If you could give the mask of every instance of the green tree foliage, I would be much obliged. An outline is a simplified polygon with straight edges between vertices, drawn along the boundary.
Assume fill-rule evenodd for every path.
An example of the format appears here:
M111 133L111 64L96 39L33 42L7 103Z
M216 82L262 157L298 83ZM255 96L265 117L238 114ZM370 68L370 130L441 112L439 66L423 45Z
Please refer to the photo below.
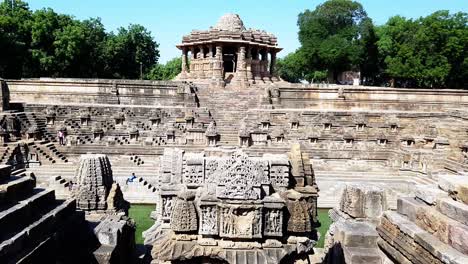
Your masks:
M346 0L329 0L318 6L313 11L307 10L299 15L298 21L299 31L299 38L301 45L301 53L305 56L306 64L305 72L304 76L313 76L316 71L322 72L327 71L336 79L337 74L342 71L351 70L358 70L361 65L366 65L366 69L372 67L367 65L366 57L369 52L365 49L372 49L376 50L372 22L363 8L358 2Z
M67 15L59 14L50 9L43 9L32 12L26 3L19 0L5 1L0 4L0 49L3 53L0 57L0 76L7 78L34 77L47 76L58 77L113 78L139 78L142 73L146 75L156 63L159 57L158 45L154 40L150 32L140 25L131 25L127 28L119 28L117 33L107 33L100 19L89 19L81 21Z
M468 13L461 13L451 14L447 11L438 11L428 16L413 20L397 16L390 18L386 24L378 29L378 34L380 38L378 42L379 50L382 55L384 74L393 79L392 84L398 86L467 88L468 72Z
M291 53L287 55L283 58L278 58L276 64L276 70L279 76L284 80L290 82L296 83L300 81L305 79L303 69L306 65L304 58L299 50L298 51Z
M140 70L143 70L143 76L151 70L151 69L157 62L159 58L158 44L154 42L150 33L142 25L131 25L127 28L119 28L117 34L111 34L108 39L105 52L109 65L108 70L113 73L115 78L126 78L131 79L140 78Z
M22 75L23 67L27 60L28 50L31 36L30 35L30 26L31 14L26 3L19 1L5 1L0 4L0 49L1 53L0 58L0 76L9 77L18 77Z
M151 70L148 74L146 78L148 79L155 80L170 80L174 78L180 73L182 68L181 65L182 61L180 57L177 57L170 60L165 64L156 64Z

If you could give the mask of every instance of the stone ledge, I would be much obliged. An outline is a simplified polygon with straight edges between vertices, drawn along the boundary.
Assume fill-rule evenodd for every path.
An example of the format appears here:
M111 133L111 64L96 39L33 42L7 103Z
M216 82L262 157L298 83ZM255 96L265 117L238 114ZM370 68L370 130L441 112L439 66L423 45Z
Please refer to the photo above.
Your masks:
M438 199L437 202L437 207L438 211L447 216L457 221L462 224L467 225L468 225L468 205L465 204L460 202L455 201L449 198L450 199Z

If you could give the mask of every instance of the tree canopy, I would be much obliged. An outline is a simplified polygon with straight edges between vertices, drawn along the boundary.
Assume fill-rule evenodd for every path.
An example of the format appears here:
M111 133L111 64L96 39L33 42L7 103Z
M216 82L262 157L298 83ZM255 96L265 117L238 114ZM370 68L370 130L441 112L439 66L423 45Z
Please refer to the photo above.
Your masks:
M147 79L154 80L170 80L174 78L180 73L182 69L181 65L182 61L181 57L177 57L170 60L164 64L157 64L153 66L153 67L146 77Z
M345 0L328 0L311 11L306 10L298 16L299 37L301 48L279 60L278 67L278 72L283 79L295 82L302 80L310 81L320 79L315 77L328 73L329 80L335 81L338 73L345 71L360 71L363 84L382 85L390 85L400 87L468 88L468 14L461 12L451 14L447 11L438 11L428 16L413 20L398 16L390 18L387 23L381 26L375 26L372 21L367 15L361 4L355 1Z
M57 13L50 8L33 11L22 0L0 2L0 49L3 53L0 57L0 76L6 78L39 77L43 76L60 77L107 78L125 78L134 79L146 75L157 62L159 58L158 44L148 30L140 25L130 25L126 28L122 27L115 32L107 32L99 18L92 18L81 21L76 19L71 16Z
M312 11L306 10L298 16L299 36L299 40L301 44L300 52L305 60L304 76L310 76L319 71L327 71L330 75L335 77L339 72L358 68L364 61L368 37L370 37L373 25L372 22L363 8L358 2L345 0L329 0L318 6Z
M450 15L448 11L438 11L428 16L413 20L398 16L393 17L384 25L377 29L379 37L378 46L383 60L383 73L396 82L401 86L430 87L440 87L467 88L468 72L468 14L462 12Z

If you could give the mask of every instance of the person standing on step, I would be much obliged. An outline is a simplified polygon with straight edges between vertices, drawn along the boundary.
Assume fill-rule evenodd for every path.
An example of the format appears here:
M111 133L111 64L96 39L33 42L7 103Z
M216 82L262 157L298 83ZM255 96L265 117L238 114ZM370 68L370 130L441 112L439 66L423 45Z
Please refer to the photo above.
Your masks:
M57 134L58 135L59 143L59 144L63 146L64 144L64 132L61 130L59 130Z

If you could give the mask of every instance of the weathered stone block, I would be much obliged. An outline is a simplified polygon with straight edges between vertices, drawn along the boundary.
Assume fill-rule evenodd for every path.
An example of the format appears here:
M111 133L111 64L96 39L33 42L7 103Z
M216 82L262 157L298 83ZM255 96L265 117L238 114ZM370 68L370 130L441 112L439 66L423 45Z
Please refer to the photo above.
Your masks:
M426 206L422 206L417 209L416 215L416 219L415 223L420 227L426 231L432 234L442 242L451 246L463 253L468 253L468 227L442 214L433 208Z
M356 247L371 248L377 246L378 234L375 229L375 227L367 223L357 222L352 222L340 222L336 223L335 241L340 241L343 247Z
M448 224L449 241L449 245L450 245L461 252L465 254L468 254L468 228L459 224L450 224L449 226Z
M447 199L439 199L437 202L437 209L443 214L465 225L468 225L468 205L455 201L449 198Z
M412 197L402 197L397 199L397 212L407 217L412 221L416 221L416 212L417 208L424 205L423 203L417 200Z
M434 256L445 263L456 264L461 264L468 263L468 256L463 254L451 247L443 243L435 237L426 232L416 234L414 238L415 242Z
M444 176L439 176L438 184L440 188L450 193L449 194L449 195L456 199L468 204L468 176L458 176L446 175Z
M432 205L436 204L436 200L439 198L448 197L447 193L439 189L435 186L421 185L417 185L415 189L415 196L428 204Z
M382 259L380 251L376 248L358 248L346 247L343 249L345 258L345 262L351 264L359 264L363 263L372 264L380 264L382 263Z
M357 218L376 218L380 216L387 208L387 203L385 191L383 189L373 186L368 186L356 184L348 185L344 188L342 196L340 203L340 209L352 217Z
M427 231L435 236L443 242L448 244L449 240L449 236L448 227L447 223L442 215L435 210L427 207L419 207L416 212L416 219L415 223L420 227Z

